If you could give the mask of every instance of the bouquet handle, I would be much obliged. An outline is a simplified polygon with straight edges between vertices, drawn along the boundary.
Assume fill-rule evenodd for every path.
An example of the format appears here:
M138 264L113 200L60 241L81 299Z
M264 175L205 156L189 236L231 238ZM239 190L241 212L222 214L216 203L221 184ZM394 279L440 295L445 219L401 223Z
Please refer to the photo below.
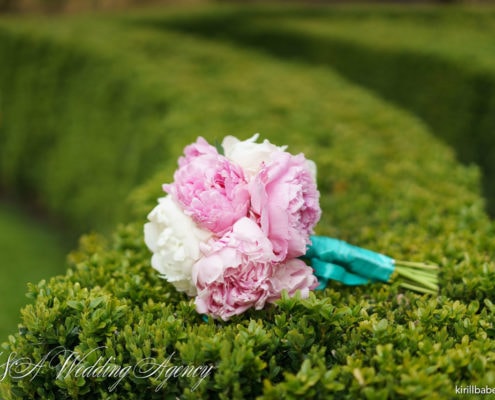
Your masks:
M438 266L429 264L406 261L397 261L390 257L373 251L352 245L344 241L324 236L310 236L311 242L304 257L309 261L319 282L317 289L324 289L327 285L329 280L334 280L347 285L362 285L374 282L384 282L389 283L393 281L393 274L397 275L401 286L422 293L434 294L438 292Z

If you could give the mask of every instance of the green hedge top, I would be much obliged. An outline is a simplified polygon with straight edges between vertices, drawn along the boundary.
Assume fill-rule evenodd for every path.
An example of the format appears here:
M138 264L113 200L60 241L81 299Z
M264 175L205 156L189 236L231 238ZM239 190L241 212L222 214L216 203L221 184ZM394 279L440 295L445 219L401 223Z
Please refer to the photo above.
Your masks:
M109 229L118 220L128 219L124 200L130 190L145 179L150 170L155 170L163 155L156 152L156 147L166 148L166 137L158 135L160 124L167 110L166 101L149 90L145 90L133 73L108 56L86 46L51 36L39 28L35 30L27 24L12 25L0 26L0 57L8 62L0 62L0 188L11 196L19 198L46 211L54 218L65 222L69 231L79 234L90 229Z
M494 305L490 298L495 288L493 223L487 218L479 191L479 170L458 164L449 148L437 140L419 120L344 80L327 67L286 63L259 53L177 33L120 25L109 19L85 21L88 37L80 40L117 59L143 77L142 88L162 92L170 107L158 134L167 137L168 150L157 144L154 150L158 155L168 152L157 175L150 173L149 181L133 191L130 201L135 222L118 227L112 236L84 235L79 248L70 255L68 273L29 287L32 303L22 310L20 329L3 346L3 357L11 357L3 365L2 395L6 398L186 398L350 398L453 398L457 388L472 385L495 387ZM306 300L283 298L274 306L261 311L251 311L226 323L210 319L206 322L195 311L191 300L175 291L152 270L142 231L146 213L155 205L162 183L169 181L183 146L202 134L211 142L229 133L245 138L257 131L277 144L288 144L290 152L303 152L317 163L323 215L317 233L337 237L398 258L435 262L441 266L440 296L423 296L400 290L396 285L375 284L355 289L334 283ZM23 373L12 364L21 357L31 365ZM109 32L119 32L120 46L112 46Z
M325 7L227 7L215 12L194 14L186 13L173 18L156 15L151 18L135 18L134 22L159 29L175 29L264 51L280 58L305 64L330 67L348 79L368 88L422 118L436 134L455 149L461 162L478 164L483 172L483 188L489 214L495 215L495 189L491 183L495 177L495 146L491 135L495 128L495 58L492 49L495 43L495 14L493 8L448 8L425 6L398 7L386 6L344 6Z

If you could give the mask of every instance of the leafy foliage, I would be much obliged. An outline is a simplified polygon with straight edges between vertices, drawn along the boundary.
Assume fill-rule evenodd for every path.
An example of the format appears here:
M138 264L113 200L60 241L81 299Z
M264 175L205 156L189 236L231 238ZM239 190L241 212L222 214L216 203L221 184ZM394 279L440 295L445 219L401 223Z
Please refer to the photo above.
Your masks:
M494 227L484 210L477 167L460 165L449 148L438 140L419 120L342 79L327 67L283 62L263 53L163 29L159 32L127 18L105 17L16 26L5 22L1 32L12 39L23 38L25 52L41 42L83 55L81 60L104 60L105 71L115 71L115 76L98 76L104 88L119 77L137 76L131 87L124 78L120 97L131 100L136 93L168 106L164 119L151 114L133 120L157 162L138 164L150 179L136 188L125 203L133 222L119 226L112 235L83 235L79 248L70 255L67 274L29 286L32 303L22 310L22 324L3 346L4 357L12 353L39 366L24 380L5 375L1 388L4 398L150 398L277 399L282 398L451 399L457 386L473 385L495 387L494 305L490 298L494 291ZM284 297L277 304L259 312L253 310L226 323L210 319L204 322L189 298L177 292L153 272L141 234L145 216L161 194L160 184L168 181L183 146L201 134L211 142L231 133L244 138L257 131L277 144L289 144L291 152L301 151L317 163L323 217L316 233L337 237L401 259L435 262L441 266L440 296L420 295L403 291L396 285L376 284L364 287L344 287L336 283L304 300ZM83 369L108 361L121 376L83 376L72 362L78 354ZM136 368L151 360L167 367L150 376ZM201 367L195 376L171 376L179 365ZM49 188L26 179L42 198L51 196ZM95 135L116 135L114 129L95 124ZM121 136L99 142L101 151L108 151ZM11 121L3 139L13 142ZM2 168L2 172L19 171L27 175L27 168ZM3 371L16 372L12 364L3 364ZM119 38L121 46L112 46L110 38ZM73 35L85 27L85 38ZM71 174L71 164L67 158L67 174ZM94 212L102 212L95 200ZM144 97L143 111L150 105ZM118 62L121 72L112 69Z
M157 132L156 124L166 111L165 104L150 93L142 94L135 84L133 77L105 58L86 52L83 48L71 47L30 34L1 30L0 51L9 62L0 65L1 89L0 104L2 115L0 122L0 185L12 194L28 199L32 204L41 206L60 220L64 220L77 233L96 228L103 229L126 217L124 197L159 161L155 148L164 148L164 138L149 132Z
M0 315L0 337L5 339L15 328L20 320L19 309L27 303L26 296L21 296L26 290L26 281L38 281L45 277L63 273L65 269L65 257L67 252L74 247L66 246L60 234L56 229L48 227L44 224L25 215L24 211L10 204L4 204L0 203L0 262L2 274L6 272L8 277L0 281L0 291L2 298L8 301L2 301L2 311ZM15 270L15 274L10 273Z
M494 105L495 101L495 59L489 50L494 44L495 15L492 9L475 9L410 8L378 7L348 7L307 8L289 7L284 9L261 7L246 9L231 8L219 13L192 15L186 14L177 19L158 18L144 19L139 22L162 29L170 28L218 39L265 51L278 57L307 64L329 66L349 79L375 91L385 98L411 111L422 118L436 134L452 146L462 162L479 164L484 174L483 188L489 213L495 214L495 192L491 183L495 176L495 147L491 135L495 127Z

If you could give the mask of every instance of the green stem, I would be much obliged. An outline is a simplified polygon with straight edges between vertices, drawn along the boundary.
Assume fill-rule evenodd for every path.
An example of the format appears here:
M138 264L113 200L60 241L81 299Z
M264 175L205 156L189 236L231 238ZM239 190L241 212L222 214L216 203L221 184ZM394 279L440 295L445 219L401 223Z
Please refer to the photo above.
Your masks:
M401 261L396 261L395 266L396 273L397 273L400 286L421 293L434 294L438 293L439 288L438 283L438 274L439 266L417 262Z
M438 282L438 276L435 274L431 273L431 271L423 271L411 269L404 267L398 266L400 267L396 267L396 271L398 271L399 275L402 275L410 277L415 277L409 279L416 280L423 280L431 282Z
M404 282L402 282L401 281L400 286L405 288L411 290L421 293L428 294L437 294L437 291L429 289L416 285Z
M415 262L399 260L395 260L395 265L398 266L412 267L413 268L425 270L438 270L439 266L432 264L428 264L419 262Z

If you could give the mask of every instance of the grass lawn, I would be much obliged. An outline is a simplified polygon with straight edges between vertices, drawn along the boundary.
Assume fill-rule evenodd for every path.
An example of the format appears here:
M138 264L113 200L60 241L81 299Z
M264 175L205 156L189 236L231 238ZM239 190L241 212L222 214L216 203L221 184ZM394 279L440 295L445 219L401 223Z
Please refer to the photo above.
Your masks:
M21 209L12 204L0 203L0 273L2 277L0 281L0 337L2 341L6 339L7 335L16 331L17 324L20 320L19 308L29 302L26 296L28 282L37 282L65 271L65 258L68 248L58 232L34 218L30 217Z

